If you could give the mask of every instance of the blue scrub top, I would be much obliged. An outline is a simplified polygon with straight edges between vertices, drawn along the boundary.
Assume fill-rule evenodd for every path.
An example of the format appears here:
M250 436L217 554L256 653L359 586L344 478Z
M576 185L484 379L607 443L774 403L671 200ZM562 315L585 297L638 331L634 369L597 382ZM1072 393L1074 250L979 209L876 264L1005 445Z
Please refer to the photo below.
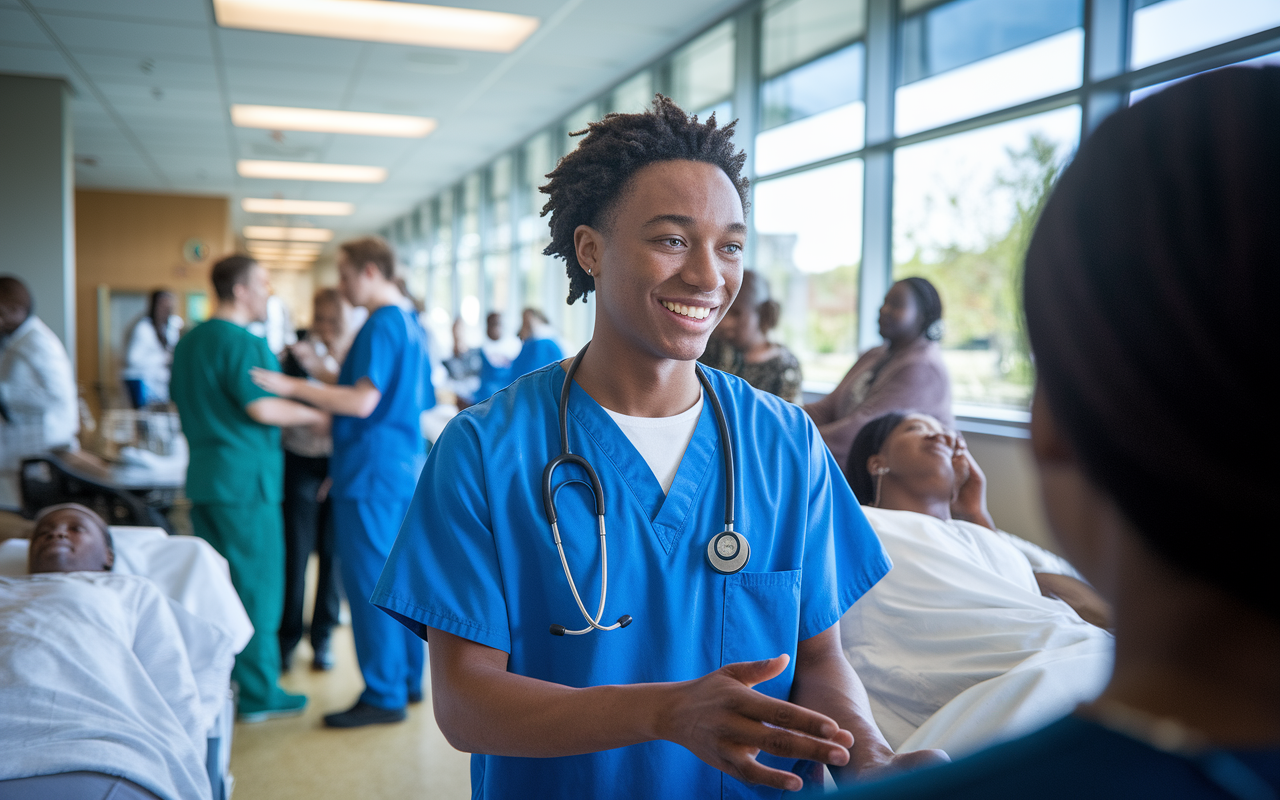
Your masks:
M786 673L755 688L778 699L789 697L798 642L831 628L848 608L889 570L889 562L815 427L802 410L721 372L706 370L725 412L733 443L738 485L735 527L750 539L751 557L745 571L728 577L713 571L704 560L707 543L723 528L725 475L715 417L707 403L666 497L649 467L605 411L576 384L571 389L568 419L570 448L594 465L605 492L609 583L603 624L630 613L634 623L616 631L555 638L547 630L553 622L577 629L585 624L571 596L543 510L541 480L544 465L560 451L556 408L565 373L555 364L519 379L487 402L466 410L449 423L430 455L402 529L371 600L422 636L430 626L509 653L509 671L573 687L685 680L704 675L726 664L791 654ZM745 785L709 766L678 744L657 741L580 756L544 759L473 755L473 797L770 797L778 791ZM591 492L572 482L558 494L560 534L584 604L593 613L599 601L600 554ZM583 473L569 465L556 471L556 486ZM794 762L765 755L760 760L788 770Z
M426 456L420 424L421 412L435 405L424 331L414 314L396 306L383 306L372 313L356 337L339 373L338 385L352 386L365 377L383 394L373 413L366 419L335 415L332 422L333 452L330 464L334 498L367 499L378 497L405 497L411 495Z
M558 343L552 339L542 338L531 338L523 342L520 353L511 365L512 379L521 377L540 368L560 361L565 357Z

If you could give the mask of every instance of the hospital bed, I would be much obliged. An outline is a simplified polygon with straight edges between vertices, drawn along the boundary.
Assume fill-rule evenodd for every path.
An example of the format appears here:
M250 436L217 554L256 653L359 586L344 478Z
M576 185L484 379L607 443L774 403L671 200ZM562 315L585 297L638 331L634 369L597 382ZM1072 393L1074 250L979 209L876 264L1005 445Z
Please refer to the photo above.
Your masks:
M956 758L1033 731L1071 712L1078 704L1097 698L1110 677L1114 648L1113 634L1087 623L1062 601L1040 595L1034 572L1080 576L1065 560L1013 535L957 521L945 523L923 514L863 507L894 565L891 572L857 602L839 623L846 656L865 685L874 717L890 746L903 751L940 748Z
M223 631L231 641L234 651L240 652L253 634L252 626L232 584L226 561L203 540L189 536L169 536L160 528L111 526L116 557L113 572L147 577L169 598L189 613ZM229 800L233 783L229 768L231 739L234 720L234 705L228 676L221 708L208 732L206 762L214 800ZM28 540L11 539L0 543L0 576L15 577L26 575ZM190 659L203 659L203 648L186 646Z

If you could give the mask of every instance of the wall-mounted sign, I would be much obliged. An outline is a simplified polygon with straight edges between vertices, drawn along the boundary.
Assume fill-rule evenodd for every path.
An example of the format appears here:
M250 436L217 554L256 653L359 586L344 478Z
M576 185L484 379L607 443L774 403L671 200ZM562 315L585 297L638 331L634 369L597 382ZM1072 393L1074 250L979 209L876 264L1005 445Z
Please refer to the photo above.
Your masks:
M186 262L194 264L202 261L206 259L209 253L208 247L200 238L190 238L183 244L183 256Z

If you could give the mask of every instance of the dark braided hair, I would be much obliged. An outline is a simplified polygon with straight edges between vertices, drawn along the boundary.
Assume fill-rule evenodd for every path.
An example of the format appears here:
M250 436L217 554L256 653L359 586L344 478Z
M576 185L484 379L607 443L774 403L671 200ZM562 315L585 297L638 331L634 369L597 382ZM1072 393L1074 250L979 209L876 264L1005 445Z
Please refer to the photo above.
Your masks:
M942 337L942 328L940 323L943 315L943 307L939 293L931 282L921 277L909 277L898 281L906 284L916 298L921 320L921 334L932 341L939 341Z
M871 456L878 454L891 434L904 419L912 412L904 411L894 411L882 415L865 424L854 438L845 467L845 476L860 504L869 505L875 501L875 481L868 470L867 463Z
M570 284L567 302L571 304L594 290L594 282L577 261L574 234L578 226L604 227L629 181L640 169L655 163L677 160L705 162L720 167L737 189L745 211L748 205L748 179L741 174L747 155L736 147L732 138L737 121L718 128L714 112L704 123L688 115L670 98L657 94L651 110L634 114L611 113L570 136L585 136L575 150L561 159L540 191L550 196L540 215L550 215L551 242L542 253L564 259Z

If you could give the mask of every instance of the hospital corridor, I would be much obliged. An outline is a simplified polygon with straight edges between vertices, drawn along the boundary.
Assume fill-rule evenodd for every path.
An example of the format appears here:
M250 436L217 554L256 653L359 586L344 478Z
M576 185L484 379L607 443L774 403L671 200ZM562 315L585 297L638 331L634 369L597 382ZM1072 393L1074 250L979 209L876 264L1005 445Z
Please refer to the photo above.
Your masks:
M730 800L826 796L856 800L1277 800L1280 796L1280 608L1271 558L1277 461L1275 297L1280 293L1280 0L0 0L0 800Z

